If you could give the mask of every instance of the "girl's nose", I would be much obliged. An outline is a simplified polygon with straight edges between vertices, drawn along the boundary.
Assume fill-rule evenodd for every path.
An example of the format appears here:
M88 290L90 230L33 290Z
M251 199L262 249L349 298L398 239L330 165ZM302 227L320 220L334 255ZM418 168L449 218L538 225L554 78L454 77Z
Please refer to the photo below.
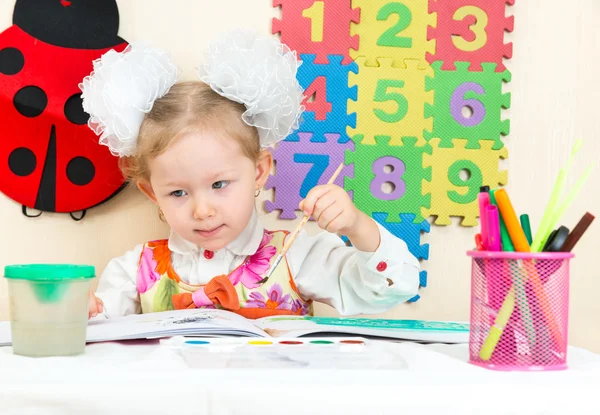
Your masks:
M193 214L195 219L199 220L203 220L211 217L215 215L215 209L209 201L204 198L196 201L194 210Z

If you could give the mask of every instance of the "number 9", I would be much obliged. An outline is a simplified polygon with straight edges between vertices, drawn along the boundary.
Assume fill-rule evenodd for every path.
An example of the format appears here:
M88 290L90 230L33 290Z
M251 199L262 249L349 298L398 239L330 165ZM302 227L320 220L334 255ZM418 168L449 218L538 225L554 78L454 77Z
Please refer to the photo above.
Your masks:
M463 204L467 204L472 202L476 199L483 182L482 172L478 166L473 162L469 160L458 160L449 167L448 174L448 179L454 186L461 187L468 187L466 194L460 194L454 190L448 192L449 199L456 203ZM461 171L466 171L469 173L469 177L465 180L460 177Z

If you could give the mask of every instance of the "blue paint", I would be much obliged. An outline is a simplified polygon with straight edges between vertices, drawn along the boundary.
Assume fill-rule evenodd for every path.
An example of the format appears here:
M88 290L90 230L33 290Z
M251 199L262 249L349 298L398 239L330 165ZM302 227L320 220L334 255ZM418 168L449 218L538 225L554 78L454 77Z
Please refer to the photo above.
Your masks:
M210 344L210 342L201 340L189 340L184 343L186 344L197 345L201 345Z

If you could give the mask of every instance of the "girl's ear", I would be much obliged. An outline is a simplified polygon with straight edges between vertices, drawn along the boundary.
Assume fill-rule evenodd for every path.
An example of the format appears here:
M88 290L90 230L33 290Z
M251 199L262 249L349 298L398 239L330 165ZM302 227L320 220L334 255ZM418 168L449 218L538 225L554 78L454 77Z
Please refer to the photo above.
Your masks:
M150 183L146 182L138 181L136 184L139 190L147 197L153 202L158 205L156 196Z
M267 150L262 150L259 155L256 164L256 183L258 188L262 188L265 184L271 172L273 164L273 160L271 152Z

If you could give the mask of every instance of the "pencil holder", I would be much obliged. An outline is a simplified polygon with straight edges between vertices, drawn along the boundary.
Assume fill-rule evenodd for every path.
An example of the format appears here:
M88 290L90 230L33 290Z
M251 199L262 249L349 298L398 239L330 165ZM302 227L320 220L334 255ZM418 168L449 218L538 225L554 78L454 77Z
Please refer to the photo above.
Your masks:
M470 328L470 363L496 370L518 370L522 371L566 369L568 333L569 277L569 260L574 257L572 253L532 253L469 251L467 255L472 258Z

